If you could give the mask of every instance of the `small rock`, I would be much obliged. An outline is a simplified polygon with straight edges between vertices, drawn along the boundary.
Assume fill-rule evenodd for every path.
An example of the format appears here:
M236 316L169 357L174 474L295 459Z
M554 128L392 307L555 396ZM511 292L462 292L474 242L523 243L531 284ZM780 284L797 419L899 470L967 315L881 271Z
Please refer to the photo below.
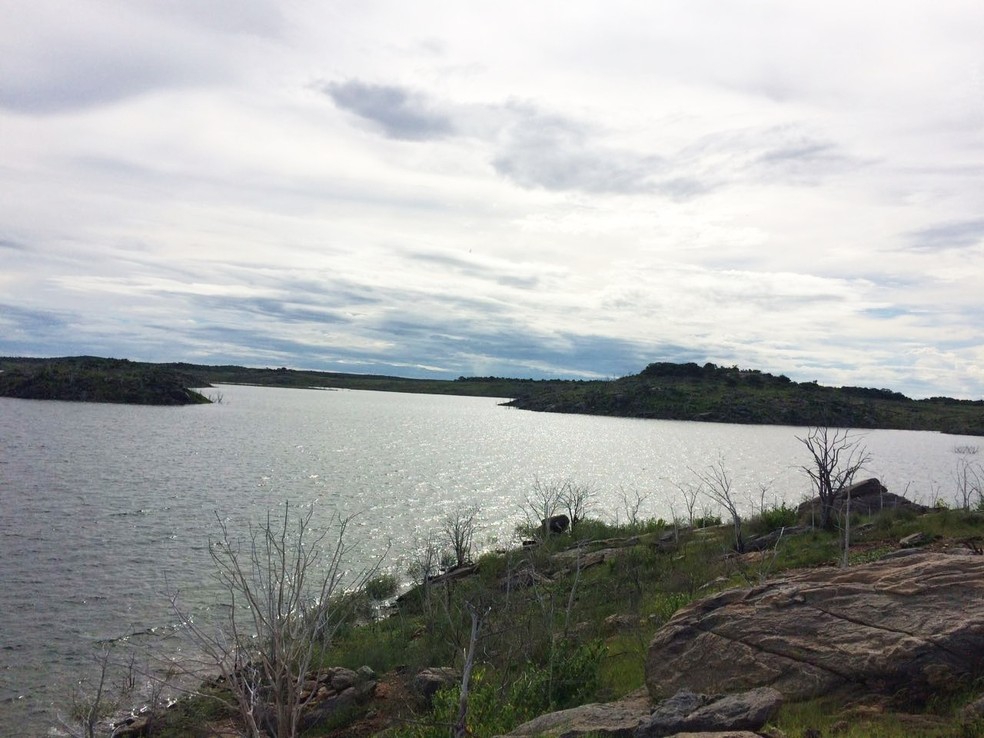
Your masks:
M415 694L422 705L430 707L435 693L443 688L453 686L461 679L460 674L452 667L432 667L421 670L413 679L410 685L411 691Z
M984 718L984 694L968 704L961 710L961 717L968 722L972 722Z
M357 674L353 670L337 667L333 671L330 682L331 686L335 691L340 693L355 685L359 679Z
M149 716L130 716L120 723L115 724L112 738L134 738L147 735L149 731L151 722Z
M912 548L924 545L929 542L929 536L923 532L916 532L902 538L899 542L899 546L902 548Z
M634 617L627 615L621 615L615 614L605 618L604 623L605 627L612 631L625 630L633 627L637 621Z

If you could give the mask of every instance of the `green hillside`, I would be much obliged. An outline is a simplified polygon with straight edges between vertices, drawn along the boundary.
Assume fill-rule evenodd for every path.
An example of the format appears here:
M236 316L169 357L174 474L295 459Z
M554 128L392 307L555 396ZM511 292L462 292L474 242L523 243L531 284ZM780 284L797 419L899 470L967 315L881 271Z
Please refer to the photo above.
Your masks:
M638 374L611 381L583 382L554 382L534 387L508 404L514 407L538 411L749 424L825 425L842 427L940 431L957 434L984 435L984 402L937 398L914 400L892 390L855 387L824 387L813 382L797 383L782 375L776 376L758 371L698 364L652 363Z

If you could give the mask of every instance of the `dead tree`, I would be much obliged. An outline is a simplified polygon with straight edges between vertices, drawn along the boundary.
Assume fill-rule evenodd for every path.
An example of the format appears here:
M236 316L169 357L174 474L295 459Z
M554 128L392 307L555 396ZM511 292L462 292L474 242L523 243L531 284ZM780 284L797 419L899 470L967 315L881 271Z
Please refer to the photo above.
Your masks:
M806 447L812 458L812 462L802 467L812 481L819 505L819 528L832 528L835 523L833 512L837 497L851 484L859 470L871 459L866 447L849 430L821 426L810 428L806 436L796 438Z
M744 542L742 532L742 520L732 488L732 482L721 460L702 472L694 472L701 481L701 490L707 497L720 505L731 516L734 532L734 547L736 552L744 553Z

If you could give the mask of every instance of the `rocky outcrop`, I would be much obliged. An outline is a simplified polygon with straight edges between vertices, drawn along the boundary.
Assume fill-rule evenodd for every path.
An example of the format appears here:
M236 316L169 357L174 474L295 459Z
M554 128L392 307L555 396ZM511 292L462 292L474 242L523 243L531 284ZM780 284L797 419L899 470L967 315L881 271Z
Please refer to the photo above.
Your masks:
M899 495L889 492L877 478L869 478L846 487L832 499L832 508L839 514L850 499L850 512L861 515L872 515L888 509L907 509L919 513L927 512L928 508ZM819 497L801 504L797 510L798 517L809 522L811 518L819 518L820 510Z
M588 704L573 708L543 715L516 728L504 738L577 738L581 736L590 736L598 738L632 738L637 728L649 717L650 711L647 705L628 702L614 702L616 703Z
M647 685L653 698L660 700L682 688L711 692L731 692L765 686L775 687L788 698L806 698L849 686L878 691L904 690L915 698L984 674L984 557L915 552L908 556L845 569L817 569L749 588L730 590L684 607L657 633L651 643L646 664Z
M540 533L546 535L558 535L567 531L571 522L569 517L563 514L559 514L548 517L542 520L540 526Z
M299 729L307 730L321 724L340 711L367 704L376 692L378 677L370 667L364 666L355 671L342 667L331 667L326 670L308 673L300 692L300 699L305 705L300 716ZM164 716L164 711L149 711L138 715L133 715L113 724L112 738L138 738L142 736L156 735ZM275 733L277 720L273 709L257 706L259 723L267 726ZM213 688L219 688L226 682L221 676L207 680L204 684Z
M590 704L541 716L520 726L503 738L576 738L583 736L614 738L661 738L683 734L718 735L743 735L742 731L758 730L769 721L781 705L783 697L774 689L765 688L732 695L705 695L683 690L651 709L646 693L638 693L616 703Z
M659 704L648 719L637 728L634 738L661 738L684 732L700 733L724 731L759 730L776 714L784 699L776 689L765 687L734 695L702 695L685 689Z

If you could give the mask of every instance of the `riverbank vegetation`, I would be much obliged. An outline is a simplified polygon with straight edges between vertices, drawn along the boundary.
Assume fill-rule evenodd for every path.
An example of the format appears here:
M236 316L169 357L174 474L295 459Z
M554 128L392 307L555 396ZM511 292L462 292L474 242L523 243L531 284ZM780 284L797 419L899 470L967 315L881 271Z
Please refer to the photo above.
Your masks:
M253 572L236 569L231 593L251 590L241 575L257 577L266 594L253 606L273 615L264 637L235 647L248 628L244 621L221 654L222 674L143 725L143 736L271 735L325 737L384 735L394 738L447 738L463 726L472 737L500 735L541 714L587 703L620 700L644 690L647 651L654 634L685 604L730 588L753 586L796 570L863 565L905 547L984 552L984 475L970 448L960 454L962 478L971 478L971 495L957 489L950 504L938 499L929 507L885 495L892 503L874 511L835 506L828 527L816 527L811 505L761 505L741 519L744 554L736 550L735 528L701 505L716 498L696 476L699 514L673 521L640 516L639 496L624 495L624 511L598 510L588 489L570 480L537 481L518 516L516 545L482 553L475 551L476 510L452 511L424 542L386 573L371 571L351 588L311 599L309 611L277 572L314 569L336 583L338 547L329 546L326 570L311 556L316 547L299 545L300 559L289 552L286 516L253 531L239 550L227 535L212 555L226 566L237 549ZM979 684L955 683L921 701L890 694L854 692L787 704L773 721L774 736L983 737L984 723L963 712ZM340 708L306 712L330 674L362 674L373 686ZM580 505L577 525L556 527L535 521L538 516L566 518L572 500ZM288 696L279 707L287 717L249 729L251 718L274 715L277 695ZM303 661L277 650L295 636L301 639ZM270 682L285 675L292 688L275 691ZM410 577L409 587L394 600L399 578ZM308 517L299 523L300 536L308 535ZM277 603L288 603L285 611L270 609ZM322 622L330 628L301 628ZM278 730L288 719L293 730Z
M649 365L641 373L606 382L569 382L531 386L526 393L508 403L514 407L540 411L715 422L912 430L934 430L957 434L984 435L984 400L971 401L937 397L916 401L892 390L857 387L826 387L813 382L794 382L786 376L711 364L678 364L658 362Z
M93 357L73 357L60 359L0 359L0 396L13 398L150 405L181 405L210 403L209 397L188 388L198 386L196 376L167 366Z

